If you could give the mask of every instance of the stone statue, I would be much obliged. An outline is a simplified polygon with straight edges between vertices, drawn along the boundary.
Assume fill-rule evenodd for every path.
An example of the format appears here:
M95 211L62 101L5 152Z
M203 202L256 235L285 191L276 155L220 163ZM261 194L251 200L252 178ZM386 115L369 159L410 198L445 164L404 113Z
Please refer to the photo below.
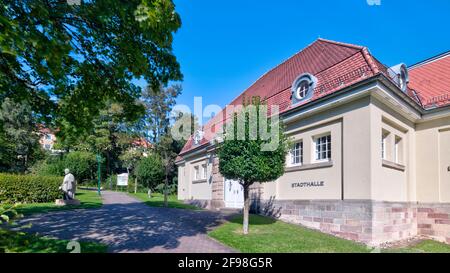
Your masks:
M65 169L65 176L62 184L60 188L62 190L63 194L63 200L71 200L75 199L76 187L76 183L73 174L71 174L69 169Z

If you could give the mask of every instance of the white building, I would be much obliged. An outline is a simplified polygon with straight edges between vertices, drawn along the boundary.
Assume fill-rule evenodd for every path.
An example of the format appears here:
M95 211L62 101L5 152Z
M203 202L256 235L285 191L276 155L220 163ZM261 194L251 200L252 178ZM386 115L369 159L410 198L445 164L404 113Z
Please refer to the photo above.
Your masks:
M286 126L286 133L295 143L289 156L285 174L273 183L257 184L252 189L253 208L258 212L317 229L338 236L374 245L422 234L450 243L450 52L430 59L410 67L400 64L390 68L383 65L364 47L320 39L265 74L230 104L234 105L241 104L243 97L260 96L270 105L279 105L282 119ZM218 171L218 160L215 155L213 142L209 141L230 117L229 113L223 113L214 117L204 128L200 137L191 137L177 159L179 170L178 198L210 208L243 207L242 187L237 182L224 179Z

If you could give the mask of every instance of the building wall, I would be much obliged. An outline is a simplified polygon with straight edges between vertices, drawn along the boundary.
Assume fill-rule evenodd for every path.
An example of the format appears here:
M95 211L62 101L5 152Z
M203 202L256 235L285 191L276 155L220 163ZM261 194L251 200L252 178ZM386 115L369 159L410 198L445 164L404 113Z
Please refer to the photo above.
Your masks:
M178 198L182 200L211 200L212 196L212 163L209 158L207 158L205 154L203 154L185 161L184 165L178 165L179 173L182 173L179 181ZM197 179L194 178L195 172L195 167L200 167L200 175L202 165L206 165L207 171L206 177Z
M450 173L448 169L450 165L450 118L442 118L435 120L417 124L416 129L416 150L417 168L416 172L417 180L417 197L419 202L439 202L450 203Z
M286 126L286 132L293 142L303 140L303 167L291 168L288 164L286 173L274 183L264 183L263 199L267 200L274 198L281 200L303 200L314 199L318 200L365 199L371 199L370 188L370 121L370 98L366 97L353 102L319 114L301 119ZM330 133L332 138L332 160L327 164L315 162L314 154L315 150L313 138L324 133ZM305 182L324 182L324 186L318 187L293 187L293 183L302 183Z
M366 96L327 111L314 114L286 124L286 134L294 141L303 140L303 166L287 166L286 173L274 183L255 184L251 188L251 194L253 210L283 220L299 224L341 237L374 245L409 238L416 235L426 235L445 242L450 242L450 126L450 118L443 118L415 124L384 103L376 96ZM180 170L184 172L179 182L181 187L186 188L186 194L179 189L179 199L202 200L201 205L211 208L224 207L223 196L224 179L218 170L218 159L213 156L208 158L204 155L187 159L185 165L180 165ZM332 151L331 162L314 162L314 137L330 132L332 141ZM210 169L208 180L201 183L193 182L193 167L200 162L208 162ZM387 132L384 159L382 156L382 135ZM317 186L297 186L306 182L315 182Z
M370 109L370 119L371 160L370 168L371 176L371 199L379 201L402 202L407 202L416 201L415 180L415 128L414 124L396 113L392 110L376 99L372 97ZM382 157L382 135L386 134L385 151L386 155L384 160ZM398 153L395 152L397 143Z

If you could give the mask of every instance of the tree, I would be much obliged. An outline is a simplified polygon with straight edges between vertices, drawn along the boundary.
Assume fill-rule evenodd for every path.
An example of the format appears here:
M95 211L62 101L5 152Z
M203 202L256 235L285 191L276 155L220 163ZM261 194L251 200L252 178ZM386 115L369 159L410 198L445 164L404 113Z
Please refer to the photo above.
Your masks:
M170 114L176 102L176 98L181 94L183 88L179 85L174 85L166 88L161 85L157 89L149 85L144 91L141 99L146 109L145 119L144 120L148 133L148 137L153 143L157 143L161 137L169 133L170 123Z
M0 106L0 135L0 148L1 152L0 159L5 164L4 169L8 171L14 171L25 172L31 164L42 156L41 149L39 143L39 136L35 118L31 110L31 108L26 102L16 103L7 97Z
M4 0L0 6L0 86L0 102L8 97L28 102L34 111L49 120L57 119L57 127L61 127L58 118L62 117L78 130L89 129L93 120L109 98L122 102L126 112L135 111L135 100L140 96L141 88L134 84L136 79L141 79L153 86L183 79L179 65L172 51L173 35L182 24L172 0L129 0L125 1L109 0L81 1L78 5L72 1L50 0L30 0L26 1Z
M130 174L136 167L138 163L143 156L143 151L140 150L142 149L137 148L135 149L129 149L124 151L119 157L120 161L121 161L123 166L127 169L127 173ZM137 193L138 186L137 183L137 178L135 178L135 193Z
M225 129L225 136L222 143L218 143L219 171L225 178L236 180L243 186L244 192L243 229L244 234L248 234L248 221L250 204L250 200L249 196L250 186L256 182L268 182L276 180L284 173L286 156L288 147L288 142L283 132L283 128L279 123L276 117L267 117L267 108L262 105L258 97L254 97L250 102L244 102L243 110L235 114L233 120ZM270 139L266 136L265 132L269 133Z
M152 140L155 145L155 150L159 155L163 163L164 171L164 183L165 187L164 194L164 206L168 207L168 195L169 181L173 174L175 169L174 164L175 159L179 151L176 151L177 144L170 135L170 122L172 109L176 102L176 98L181 94L182 89L180 85L175 85L168 87L164 87L161 85L158 89L148 86L143 94L142 99L146 109L145 124L148 130L148 137Z
M143 157L139 162L136 169L135 174L137 178L141 181L145 182L145 183L149 189L153 189L159 184L163 181L165 173L164 172L164 167L161 159L159 155L152 152L148 157Z

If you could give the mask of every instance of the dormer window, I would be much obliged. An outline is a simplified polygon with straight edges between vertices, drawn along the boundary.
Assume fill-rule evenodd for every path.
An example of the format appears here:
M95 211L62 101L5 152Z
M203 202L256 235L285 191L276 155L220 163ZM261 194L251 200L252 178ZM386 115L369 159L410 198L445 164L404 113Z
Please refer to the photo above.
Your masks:
M402 91L405 92L407 89L408 77L408 73L406 69L406 67L402 67L401 71L400 69L399 80L399 85Z
M196 145L200 144L200 143L203 138L203 131L197 130L194 135L193 141L194 139L194 145Z
M402 64L397 65L392 67L388 70L391 77L398 85L398 87L404 92L408 91L407 90L407 84L409 83L409 79L408 70L406 65L402 63Z
M292 103L294 104L308 99L312 97L317 80L315 77L310 74L301 74L294 82L292 88Z

